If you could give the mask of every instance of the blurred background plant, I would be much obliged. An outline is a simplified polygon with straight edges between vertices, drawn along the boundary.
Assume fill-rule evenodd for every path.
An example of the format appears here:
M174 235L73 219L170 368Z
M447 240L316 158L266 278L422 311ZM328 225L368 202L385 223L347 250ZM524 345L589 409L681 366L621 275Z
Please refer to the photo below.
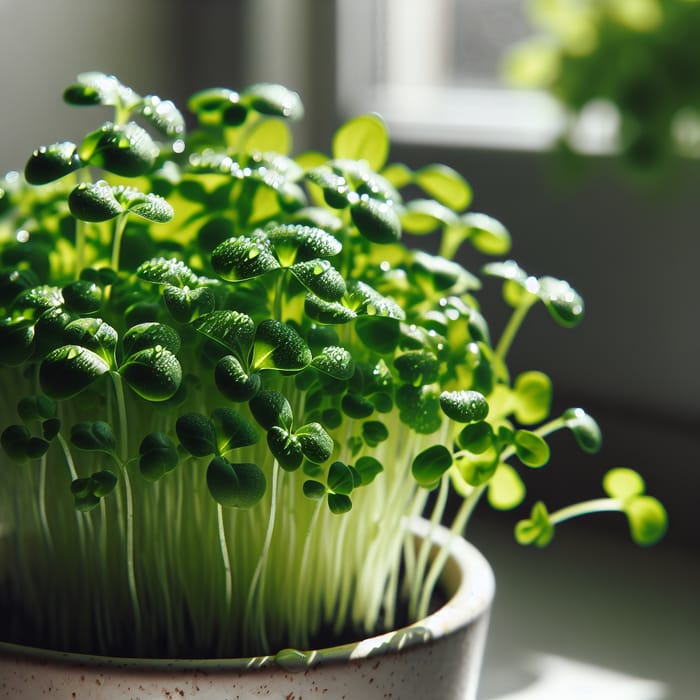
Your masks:
M611 144L628 166L637 171L659 171L675 156L700 157L700 8L698 0L528 0L531 22L536 34L515 45L507 53L504 68L506 81L519 87L545 89L568 110L561 145L564 150L578 150L582 128L593 118L607 119L610 126Z

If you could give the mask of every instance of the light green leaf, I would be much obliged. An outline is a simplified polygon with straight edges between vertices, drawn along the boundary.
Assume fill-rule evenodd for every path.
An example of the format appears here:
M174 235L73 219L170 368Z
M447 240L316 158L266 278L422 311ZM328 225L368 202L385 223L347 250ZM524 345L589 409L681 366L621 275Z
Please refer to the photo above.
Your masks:
M460 173L444 164L432 164L419 169L415 173L415 181L424 191L444 205L456 211L462 211L468 207L472 199L472 189Z
M603 486L606 493L612 498L616 498L622 501L626 501L632 498L643 494L645 490L645 483L641 476L634 470L625 468L617 468L607 472L603 481Z
M312 358L311 352L304 340L291 326L272 319L266 319L257 326L253 350L252 367L258 370L263 369L301 370L311 362Z
M535 433L527 430L518 430L514 433L513 440L513 444L517 456L524 465L535 468L543 466L549 461L550 454L550 450L548 445L544 439Z
M262 114L287 118L293 120L299 120L304 114L302 101L297 93L279 84L265 83L257 83L246 88L241 95L241 101L256 111Z
M499 464L488 485L488 500L490 505L494 508L500 510L509 510L517 507L522 503L526 494L525 486L521 478L515 469L511 466L505 463Z
M375 114L366 114L350 119L336 131L332 144L332 153L334 158L338 159L365 160L373 170L378 171L384 166L389 152L389 136L384 122L380 116Z

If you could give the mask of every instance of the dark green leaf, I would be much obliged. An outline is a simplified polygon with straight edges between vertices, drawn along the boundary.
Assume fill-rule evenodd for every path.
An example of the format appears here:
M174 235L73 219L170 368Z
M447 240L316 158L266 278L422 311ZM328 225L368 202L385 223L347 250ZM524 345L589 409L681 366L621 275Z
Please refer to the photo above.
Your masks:
M438 485L443 475L452 465L452 454L444 445L434 445L419 453L414 459L412 465L412 474L417 483L424 488L433 489Z
M375 447L380 443L388 439L389 435L388 429L384 423L380 421L365 421L362 425L362 438L367 445L371 447Z
M261 239L254 239L243 236L231 238L218 245L212 253L211 260L214 271L224 279L231 281L239 281L256 277L280 267L279 263L270 249L268 244Z
M78 75L76 84L69 86L64 92L63 98L67 103L78 106L87 106L99 104L109 106L115 106L120 105L129 106L136 102L138 97L131 89L123 85L115 76L96 71L82 73Z
M352 509L352 502L349 496L344 494L328 493L327 498L329 510L334 514L339 515L348 512Z
M461 423L470 423L484 420L488 414L489 410L488 404L484 396L479 392L468 390L460 391L445 391L441 393L439 399L442 410L451 419Z
M300 443L303 453L307 460L317 464L322 463L329 459L332 454L334 446L333 440L319 423L312 422L302 426L295 432L296 437Z
M62 289L62 295L67 309L78 313L85 314L93 313L99 310L101 306L103 297L102 288L97 285L93 282L85 280L78 280L65 285Z
M24 397L18 402L17 409L18 413L23 421L27 422L52 418L56 416L57 403L49 397L42 395L32 395Z
M191 412L179 417L176 422L176 432L182 446L192 455L198 457L212 455L218 453L218 443L215 426L212 420L202 414Z
M148 95L143 100L139 106L138 110L140 114L157 128L163 134L172 139L183 136L185 131L185 122L183 116L172 101L168 100L162 100L158 97L154 95Z
M261 427L268 430L274 426L279 426L287 430L291 429L293 418L291 406L285 396L278 391L268 390L262 390L255 397L250 400L249 405L252 415Z
M320 500L326 493L326 487L320 482L313 480L306 480L303 485L303 492L306 497L315 500Z
M367 347L376 352L382 354L392 354L397 347L401 337L401 329L399 321L394 318L379 316L361 316L356 321L355 328L358 336Z
M355 464L355 468L360 476L362 485L367 485L373 482L376 476L380 474L384 470L383 466L376 458L369 456L363 456L358 459Z
M94 473L90 476L92 492L97 498L102 498L110 494L116 486L118 479L116 475L111 470L103 470Z
M493 430L489 424L483 421L479 421L466 426L462 429L457 438L457 443L460 448L467 450L474 454L482 454L494 446L494 435Z
M66 344L78 345L94 352L112 366L114 362L114 355L118 340L118 334L114 328L99 318L79 318L67 324L63 330L63 337Z
M266 490L266 480L264 474L257 465L249 463L241 463L233 464L221 457L215 457L209 464L206 477L209 490L213 498L220 504L227 507L244 508L252 507L260 501Z
M260 375L256 373L248 375L237 358L231 355L227 355L219 359L215 367L214 376L217 387L222 394L231 401L240 402L249 401L261 390L262 382Z
M311 352L303 339L291 326L272 319L265 319L257 326L253 351L252 366L256 369L300 370L309 365L312 359Z
M317 258L325 258L337 255L342 251L342 244L331 234L316 226L297 224L285 224L266 229L265 236L269 241L282 265L286 267L294 263L299 259L306 260Z
M590 453L595 453L600 450L602 443L602 435L599 427L595 420L581 408L571 408L564 412L562 416L567 428L571 430L578 446L584 451Z
M299 468L303 462L304 456L300 442L295 436L282 427L276 426L272 426L267 433L267 443L271 453L279 463L281 467L287 471L293 471Z
M85 348L74 345L65 345L49 353L40 365L39 374L39 379L43 392L54 399L65 399L79 394L99 377L109 371L109 366L106 361L94 352Z
M432 385L417 387L408 384L400 387L396 395L396 402L400 412L400 421L412 427L420 434L429 434L438 430L442 423L440 412L440 404L437 385Z
M439 366L439 362L434 353L426 351L413 351L400 355L394 359L394 365L397 370L402 381L417 387L426 384L430 384L436 381L438 377Z
M142 475L149 481L155 482L175 469L179 461L177 447L167 435L159 432L153 432L145 436L140 444L139 451L140 456L139 465Z
M322 299L328 301L338 301L346 292L345 282L341 274L326 260L318 259L296 263L290 267L290 271L304 287Z
M100 167L112 173L126 177L134 177L146 174L153 169L159 154L159 149L145 129L133 122L125 124L114 124L108 121L98 130L87 136L83 141L78 151L78 155L83 161L95 166Z
M167 325L156 322L146 322L130 327L123 336L123 343L124 353L127 357L145 349L160 347L164 348L175 354L180 351L181 343L179 335L174 329Z
M93 183L82 183L72 190L68 198L68 202L71 213L77 218L85 221L100 222L112 219L123 213L124 209L115 197L111 186L104 179Z
M351 418L356 419L363 419L369 417L375 410L374 406L371 402L360 395L348 392L344 395L341 403L342 411Z
M318 323L335 325L347 323L356 318L356 313L351 309L338 302L331 302L325 301L313 294L308 294L305 299L304 309L307 316Z
M237 311L227 311L221 310L212 312L199 317L191 324L195 330L208 338L217 342L236 356L241 363L246 364L251 347L255 338L255 324L250 317Z
M128 357L125 362L120 368L120 372L131 388L142 398L152 401L164 401L171 398L179 388L182 380L182 370L179 362L174 354L161 346L141 350Z
M213 311L215 304L215 299L212 291L207 287L200 287L193 289L183 289L173 286L166 286L163 292L163 299L166 307L172 318L178 323L185 324L202 315L206 315Z
M20 317L15 319L6 319L0 320L0 363L4 365L22 365L32 354L35 332L32 319Z
M224 454L232 449L255 444L259 439L259 435L253 424L246 418L235 410L228 408L216 408L212 411L211 418L217 437L218 453Z
M354 481L352 471L348 465L340 461L335 461L330 466L327 480L327 484L330 491L339 494L349 495L352 491L354 487Z
M174 215L174 211L171 205L161 196L153 193L143 193L132 187L125 187L119 186L114 188L113 187L115 196L124 209L142 218L155 223L166 223L172 219Z
M108 423L99 420L92 422L82 422L75 424L71 427L71 431L70 440L72 445L82 450L104 452L110 454L114 453L116 443L112 428Z
M199 278L185 263L175 258L168 259L159 257L147 261L141 264L136 271L137 276L149 282L157 284L174 286L179 288L188 287L193 288L199 286Z
M25 167L24 174L28 183L35 185L40 185L55 181L78 169L83 165L77 153L77 145L70 142L54 143L47 147L42 147L34 151Z
M363 195L358 201L351 205L350 211L353 222L361 234L370 241L379 244L386 244L393 243L399 240L401 236L401 224L398 216L394 208L391 204Z
M349 351L339 346L332 345L324 347L320 353L313 358L311 365L320 371L330 376L343 381L350 379L354 373L355 365L352 356Z
M565 281L549 277L541 277L539 281L539 295L553 318L561 325L567 327L574 327L582 321L584 313L584 305L583 300L579 294Z
M31 434L27 427L23 425L10 425L4 429L0 438L0 443L8 456L14 461L23 462L28 459L28 446L31 438Z

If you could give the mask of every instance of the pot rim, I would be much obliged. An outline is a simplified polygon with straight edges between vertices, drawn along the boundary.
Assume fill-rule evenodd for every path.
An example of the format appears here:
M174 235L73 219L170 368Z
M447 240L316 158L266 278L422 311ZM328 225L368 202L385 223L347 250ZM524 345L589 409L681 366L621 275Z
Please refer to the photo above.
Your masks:
M243 671L272 666L278 666L286 670L300 670L321 664L358 660L402 651L413 646L446 637L488 615L495 592L495 577L490 564L480 551L461 536L452 534L445 526L433 524L421 517L410 518L408 528L418 538L430 537L435 546L449 546L449 556L441 578L452 595L442 606L427 616L411 624L357 641L313 650L284 649L275 654L252 657L209 659L114 657L74 652L67 652L0 641L0 656L25 660L64 664L89 668L137 668L143 671L179 670L184 671Z

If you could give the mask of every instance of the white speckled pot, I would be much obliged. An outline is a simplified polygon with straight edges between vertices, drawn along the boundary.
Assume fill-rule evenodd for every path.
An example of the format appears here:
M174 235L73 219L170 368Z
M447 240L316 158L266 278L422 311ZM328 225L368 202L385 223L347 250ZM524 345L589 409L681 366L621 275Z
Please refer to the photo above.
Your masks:
M45 697L85 700L131 700L196 698L200 700L234 700L262 697L278 700L304 700L317 697L332 700L404 700L434 698L438 700L474 700L476 693L494 588L493 573L488 563L476 549L461 538L451 538L451 555L442 580L451 597L444 606L431 615L410 626L352 644L305 652L286 650L274 656L221 660L169 660L123 659L54 652L0 643L0 698L34 700ZM419 538L427 535L430 527L426 521L418 520L414 528ZM431 533L436 542L444 541L450 534L441 527Z

